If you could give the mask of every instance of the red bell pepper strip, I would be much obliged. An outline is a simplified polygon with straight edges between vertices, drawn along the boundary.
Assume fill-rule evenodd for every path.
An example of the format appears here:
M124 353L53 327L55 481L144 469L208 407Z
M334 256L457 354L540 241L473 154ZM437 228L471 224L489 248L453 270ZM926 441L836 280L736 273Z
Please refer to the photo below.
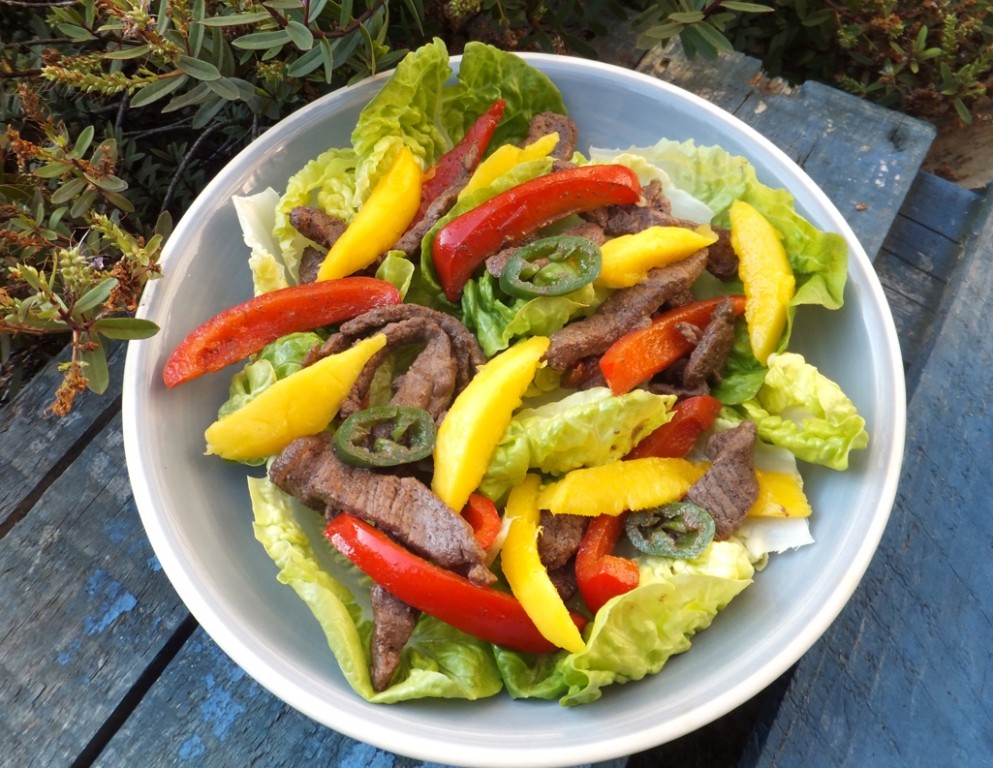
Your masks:
M624 394L694 350L693 344L685 338L678 328L680 323L689 323L703 329L709 322L716 307L726 299L731 299L735 316L739 315L744 311L745 297L740 295L730 296L718 296L693 302L657 315L649 326L631 332L623 336L611 345L600 359L600 369L614 394Z
M637 202L641 195L641 186L635 173L623 165L592 165L557 171L514 186L446 223L437 233L431 247L433 263L446 297L451 301L457 301L464 285L478 267L489 257L508 245L566 216L613 204L629 204Z
M421 202L411 226L413 226L422 219L431 203L462 176L471 173L478 165L486 151L505 110L505 100L498 98L487 111L480 115L458 143L451 149L440 157L428 172L421 191Z
M627 454L626 459L635 459L648 457L675 458L683 458L692 449L700 435L712 426L722 406L720 401L709 395L699 395L680 400L674 406L672 418L643 439Z
M461 576L431 563L405 549L380 530L345 512L337 516L326 526L325 535L336 548L377 583L404 602L467 633L492 643L523 652L544 653L558 649L542 636L519 602L511 594L473 583ZM579 626L584 619L574 613L574 619Z
M293 286L265 293L222 311L191 332L171 354L163 369L163 379L167 387L171 388L206 373L215 372L262 349L266 345L289 333L310 330L349 319L377 307L400 303L401 298L398 290L388 282L371 277L346 277L340 279Z
M634 589L639 584L639 571L637 563L633 560L611 554L623 530L626 513L619 515L601 515L591 520L578 548L575 561L575 572L579 590L589 610L594 614L608 601L614 597Z
M493 501L483 494L474 492L470 496L468 502L462 510L462 515L472 528L476 539L482 549L486 551L493 545L501 529L501 518Z

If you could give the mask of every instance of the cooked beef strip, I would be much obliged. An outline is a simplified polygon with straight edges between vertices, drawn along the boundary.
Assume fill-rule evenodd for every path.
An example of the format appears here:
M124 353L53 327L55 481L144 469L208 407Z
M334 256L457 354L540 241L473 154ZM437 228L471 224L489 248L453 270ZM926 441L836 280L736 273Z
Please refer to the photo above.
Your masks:
M568 602L578 591L578 583L576 577L574 560L571 560L564 565L554 570L549 571L548 575L563 601Z
M559 133L559 141L551 155L555 159L568 160L574 153L578 138L578 129L574 121L566 115L552 112L541 112L532 117L529 126L529 132L525 143L529 144L545 135L554 132Z
M291 225L305 237L327 248L331 247L344 231L347 226L345 222L338 218L333 216L314 206L296 206L291 210L289 218Z
M454 204L460 191L468 181L468 176L446 189L429 204L423 216L414 222L395 244L394 248L404 252L410 258L420 252L421 242L424 236L434 225L437 221L449 211Z
M485 554L476 540L471 527L460 514L450 508L417 479L352 467L340 461L334 451L329 435L324 434L296 439L276 457L269 469L269 476L273 483L308 506L330 517L346 510L373 523L413 551L441 566L464 574L476 583L489 584L495 579L485 564Z
M634 286L616 291L590 317L570 323L552 334L550 346L545 356L551 369L565 371L583 357L601 354L615 341L627 332L647 325L650 318L671 295L677 295L691 286L705 267L707 255L704 249L681 261L651 270L644 280Z
M756 424L747 419L734 428L716 433L708 440L705 450L712 463L706 472L688 491L685 498L708 511L714 520L716 528L715 539L724 540L731 536L743 520L758 494L758 484L754 467L754 447L757 435Z
M580 515L562 514L554 514L545 509L540 512L540 533L538 539L538 550L541 561L549 571L555 570L565 565L575 554L586 528L588 518Z
M370 595L373 617L373 629L371 639L371 658L370 665L371 679L374 690L381 691L388 687L401 661L401 652L413 631L420 612L407 604L377 584L373 584Z
M727 357L733 345L735 332L735 318L733 306L730 300L724 300L716 307L710 321L702 332L688 360L682 375L683 385L689 388L697 387L713 377L719 377Z
M303 251L299 267L299 281L302 283L312 283L316 281L319 270L326 254L312 246L306 246Z
M718 240L708 247L708 258L707 271L719 279L725 282L736 279L738 275L738 257L731 246L729 229L713 226L712 228L718 236Z
M599 366L599 356L591 356L579 359L563 372L560 380L563 387L571 389L584 390L600 386L606 386L606 380Z

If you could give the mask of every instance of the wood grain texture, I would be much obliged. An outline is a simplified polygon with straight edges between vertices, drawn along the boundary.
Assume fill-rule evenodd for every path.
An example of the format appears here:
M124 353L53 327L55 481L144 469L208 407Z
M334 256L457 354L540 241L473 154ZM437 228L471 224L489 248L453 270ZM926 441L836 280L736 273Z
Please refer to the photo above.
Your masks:
M0 719L0 764L14 766L68 766L82 754L188 614L160 570L140 524L125 472L120 417L113 419L43 493L29 513L3 538L0 558L0 699L3 703Z
M892 221L904 200L936 134L932 125L897 112L881 108L855 96L812 81L795 88L761 75L759 61L737 53L723 55L713 61L687 59L677 44L652 49L638 64L638 69L688 90L734 114L773 142L807 172L844 215L871 259L876 257Z
M908 441L898 498L881 545L855 596L819 643L802 659L763 748L743 758L741 766L804 766L808 768L851 766L987 766L993 764L993 711L990 685L993 678L993 611L988 600L993 583L993 479L988 466L993 446L993 327L988 316L993 296L993 198L989 198L959 273L953 279L946 317L940 320L931 354L920 362L918 384L909 404Z

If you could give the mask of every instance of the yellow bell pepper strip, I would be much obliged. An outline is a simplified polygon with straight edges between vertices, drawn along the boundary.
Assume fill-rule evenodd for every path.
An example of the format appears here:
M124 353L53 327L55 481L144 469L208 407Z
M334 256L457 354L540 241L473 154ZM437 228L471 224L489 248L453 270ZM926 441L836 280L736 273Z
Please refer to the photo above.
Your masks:
M523 482L511 491L504 513L510 524L501 552L501 568L512 592L545 638L556 645L574 653L582 652L585 643L569 612L540 559L538 548L539 522L540 513L536 502L541 480L537 475L527 475Z
M541 137L525 147L521 148L511 144L505 144L496 149L491 155L480 163L466 185L459 194L459 200L475 191L488 186L497 178L521 163L546 157L551 154L559 140L559 135L556 131Z
M558 650L538 630L518 600L506 592L475 584L466 578L423 559L398 544L382 531L347 513L342 513L333 518L324 531L332 545L374 581L407 604L433 616L469 634L503 647L529 653L546 653ZM582 626L586 623L583 616L576 614L571 618Z
M748 516L755 517L810 517L812 510L803 490L802 481L799 475L786 472L765 471L756 469L759 490L757 499L748 512Z
M542 487L539 493L538 506L555 514L574 514L592 516L603 514L618 515L625 511L647 509L679 500L704 473L706 467L680 458L647 458L617 461L598 466L572 470L557 481Z
M483 478L497 444L508 426L513 412L520 404L522 396L533 379L550 342L547 337L535 336L509 347L479 368L475 376L456 398L439 426L435 443L432 491L455 511L462 509Z
M653 226L636 233L617 237L607 241L601 246L602 264L597 284L612 288L631 287L641 281L651 269L679 261L714 243L718 238L717 234L707 226L692 229L676 226Z
M404 146L397 155L386 175L379 180L368 197L346 229L329 250L318 271L317 281L344 277L367 267L396 243L412 222L420 205L423 173L410 148Z
M327 427L369 359L386 345L386 335L378 334L361 341L345 351L329 356L274 383L243 406L212 423L205 432L206 453L232 460L251 460L275 455L296 438L319 433Z
M795 292L795 278L782 242L782 236L757 209L737 199L730 208L731 244L739 260L738 272L746 295L745 320L753 353L760 364L765 365L770 354L775 351L786 327L789 307Z

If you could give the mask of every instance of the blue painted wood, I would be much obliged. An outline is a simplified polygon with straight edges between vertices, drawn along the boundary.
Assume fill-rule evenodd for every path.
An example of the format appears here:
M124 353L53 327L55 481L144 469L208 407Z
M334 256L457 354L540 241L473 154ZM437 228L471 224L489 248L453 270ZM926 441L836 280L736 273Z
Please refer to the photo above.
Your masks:
M928 358L919 360L919 382L909 403L908 445L898 498L880 547L854 598L818 644L801 661L763 747L742 758L741 767L803 766L810 768L849 766L993 766L993 724L990 685L993 675L992 612L989 598L993 583L993 478L987 465L993 448L993 330L988 313L993 301L993 199L986 200L960 272L954 276L944 318L936 318L935 344Z
M91 743L172 637L188 614L159 568L140 523L125 469L119 416L110 422L42 493L30 510L0 541L0 746L0 764L14 766L68 766L91 748ZM60 445L62 437L58 423L52 424L52 442ZM4 449L4 463L12 458Z
M144 768L163 766L295 766L313 763L341 768L446 768L440 764L399 756L340 735L284 705L234 664L200 629L193 634L174 661L96 761L95 768L140 765ZM624 768L624 758L597 764L595 768Z

